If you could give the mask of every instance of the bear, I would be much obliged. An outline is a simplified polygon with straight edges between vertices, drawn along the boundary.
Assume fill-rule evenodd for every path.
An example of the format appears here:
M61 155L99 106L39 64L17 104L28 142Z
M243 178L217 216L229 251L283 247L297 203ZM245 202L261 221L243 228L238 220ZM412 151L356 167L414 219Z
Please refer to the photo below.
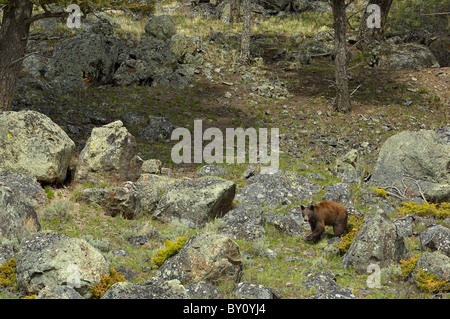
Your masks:
M310 207L301 206L303 219L310 224L312 233L305 238L308 241L314 240L317 243L320 239L325 229L325 225L333 226L334 236L340 237L348 232L347 221L348 218L347 213L347 209L342 205L333 201L325 200L318 204L308 206Z

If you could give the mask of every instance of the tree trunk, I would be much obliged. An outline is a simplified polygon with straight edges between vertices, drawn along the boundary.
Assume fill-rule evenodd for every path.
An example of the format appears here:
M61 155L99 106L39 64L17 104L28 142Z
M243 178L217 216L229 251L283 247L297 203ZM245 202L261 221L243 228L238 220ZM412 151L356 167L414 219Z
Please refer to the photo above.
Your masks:
M29 0L11 0L9 5L4 8L3 13L3 19L1 24L0 37L0 111L5 111L9 109L12 103L14 97L17 80L21 70L23 57L25 53L30 26L30 20L32 13L33 3Z
M379 27L374 27L373 24L374 15L378 13L372 12L367 12L367 10L364 12L358 32L357 41L357 48L365 52L369 51L379 44L383 40L384 36L384 28L391 5L394 0L370 0L368 6L372 4L378 5L380 9L380 23Z
M346 23L345 0L333 0L332 3L334 23L335 39L334 43L335 45L335 67L336 89L336 96L335 107L337 111L345 113L351 111L350 97L348 89L347 64Z
M230 24L236 23L240 22L240 12L241 0L231 0L230 3Z
M240 55L241 63L248 63L248 62L250 58L250 44L251 22L251 0L243 0L242 4L243 8L243 25L241 39L241 48Z

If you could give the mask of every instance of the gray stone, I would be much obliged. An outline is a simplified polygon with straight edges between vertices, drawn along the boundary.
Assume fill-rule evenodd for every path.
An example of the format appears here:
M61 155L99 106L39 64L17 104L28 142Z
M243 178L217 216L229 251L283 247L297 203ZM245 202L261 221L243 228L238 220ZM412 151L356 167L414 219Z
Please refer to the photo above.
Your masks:
M371 183L382 187L391 186L396 187L402 191L405 187L402 182L403 177L406 185L415 193L420 194L418 187L411 178L404 178L404 176L409 176L420 181L420 185L424 195L428 200L432 201L441 202L450 200L450 172L448 168L450 167L450 146L440 138L436 132L431 130L424 130L415 132L409 131L405 131L392 136L386 140L381 149L375 166L372 174Z
M221 217L230 210L235 193L236 185L232 182L218 177L210 176L189 180L185 180L169 185L163 196L159 202L155 212L154 217L165 221L169 221L175 219L185 223L191 227L203 227L206 223L215 218Z
M365 224L361 230L357 234L347 252L343 257L343 263L346 268L353 266L357 272L367 272L367 267L371 264L377 264L381 267L386 267L397 264L404 258L407 251L403 238L400 234L396 226L383 211L378 210Z
M247 282L240 282L233 291L233 293L237 298L244 299L281 299L281 293L265 285L255 284Z
M146 126L139 134L142 138L149 139L155 141L162 141L170 139L172 132L176 127L167 119L165 117L149 116L149 118Z
M288 235L293 236L301 236L303 233L303 228L295 219L288 215L269 211L263 217L264 221L269 224L273 225L277 230Z
M450 229L441 225L437 225L429 228L422 232L419 237L422 248L428 248L435 251L439 251L444 254L450 257Z
M29 235L23 239L16 257L17 261L17 282L20 288L30 293L37 293L44 288L53 286L73 284L75 290L85 298L90 298L92 294L90 286L100 281L103 276L109 274L110 270L110 264L98 249L94 248L84 240L76 238L72 238L59 233L47 231Z
M35 177L28 176L24 174L11 172L0 172L0 183L8 187L22 200L28 203L34 207L45 204L48 200L45 192L41 185L37 181Z
M70 287L61 285L57 285L59 286L46 287L40 291L36 298L37 299L84 299L76 290Z
M225 235L202 232L194 235L184 244L179 253L165 261L163 265L157 270L157 276L167 280L176 279L180 280L182 284L186 284L198 281L203 281L214 284L223 280L229 280L234 281L239 280L242 273L242 258L239 251L239 247L235 242Z
M38 232L41 228L36 212L33 207L22 200L8 187L0 183L0 239L4 238L8 240L20 242L23 237L30 233Z
M43 114L33 111L22 111L18 112L8 111L0 113L0 146L0 170L4 171L20 173L35 177L38 181L47 182L57 182L61 183L65 180L70 160L74 150L75 144L60 127Z
M430 45L429 48L439 63L440 67L446 67L450 66L450 36L442 36L433 41Z
M217 287L209 283L205 282L193 282L186 286L186 290L189 296L189 298L196 299L223 299L225 298L225 294Z
M188 297L186 290L178 280L169 280L167 281L156 277L152 277L143 284L124 282L120 282L116 283L109 288L102 297L101 299L187 299Z
M137 146L135 138L130 134L121 121L116 121L101 127L97 127L93 129L91 135L79 156L78 163L75 173L74 181L79 183L90 182L95 184L108 183L113 183L138 180L140 174L142 161L137 155Z
M176 25L175 20L172 16L166 15L161 15L159 16L155 16L149 19L145 27L145 31L147 35L154 37L161 40L165 40L169 39L176 34Z
M393 70L435 67L439 67L439 64L429 48L423 45L412 43L393 44L383 43L372 50L369 55L368 60L368 64L371 66L381 67Z
M236 196L236 198L240 204L251 204L275 208L281 205L287 205L299 201L309 200L316 195L320 188L307 179L296 172L278 170L278 172L271 174L258 174L252 177L247 180L247 186L240 188Z
M197 170L197 174L204 176L209 176L224 175L228 173L228 169L227 171L225 168L215 165L211 165L213 164L209 165L205 165L201 167L201 168Z
M411 278L415 278L415 276L418 272L418 269L422 269L423 271L437 275L438 279L443 280L450 282L450 257L440 253L436 252L432 253L428 252L423 252L417 261L416 266L412 274Z

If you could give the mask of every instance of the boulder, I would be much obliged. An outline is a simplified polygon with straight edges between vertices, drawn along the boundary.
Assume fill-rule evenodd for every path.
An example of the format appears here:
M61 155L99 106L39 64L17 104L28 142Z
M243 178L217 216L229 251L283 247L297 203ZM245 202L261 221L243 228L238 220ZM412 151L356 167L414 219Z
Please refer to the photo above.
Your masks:
M367 272L367 267L371 264L377 264L381 267L386 267L397 264L404 258L407 251L403 238L399 233L397 227L382 210L378 210L365 224L355 237L347 252L343 257L343 263L346 268L353 266L357 272Z
M423 249L428 248L434 251L439 251L446 256L450 257L450 229L441 225L436 225L428 228L420 234L419 238L421 245Z
M225 235L203 232L194 235L184 244L179 253L165 261L157 272L157 276L166 280L179 279L182 284L186 284L198 281L203 281L214 284L226 280L236 281L240 278L242 271L242 257L239 251L239 247L235 242Z
M145 26L145 31L147 35L154 37L161 40L165 40L169 39L176 34L176 25L175 20L172 16L166 15L162 15L158 16L155 16L149 19L149 20Z
M23 237L30 233L38 232L41 228L36 212L32 206L28 204L15 194L12 189L0 183L0 243L2 238L20 242Z
M58 87L73 88L82 88L89 84L107 84L112 82L112 78L115 70L115 64L118 57L120 45L120 40L112 35L113 26L106 22L98 22L99 25L106 23L109 27L93 27L74 36L63 40L55 47L53 55L49 62L45 76L53 81Z
M74 289L68 286L60 285L56 286L46 287L40 291L36 298L37 299L83 299L83 297Z
M352 183L357 182L361 179L358 173L358 160L359 156L358 151L359 150L353 149L348 152L336 160L336 166L333 168L339 178L341 178L344 182L348 182Z
M10 188L19 198L19 199L28 203L34 207L45 204L48 200L45 192L41 185L37 182L36 178L24 174L11 172L0 172L0 183Z
M100 299L187 299L188 295L184 286L177 280L166 280L156 277L152 277L143 284L124 282L118 282L111 286Z
M336 277L331 272L327 271L325 272L317 273L309 278L303 282L303 286L310 291L314 291L313 299L351 299L355 298L355 297L350 289L344 289L340 288L336 281Z
M275 290L265 285L255 284L247 282L240 282L233 291L233 296L234 294L237 298L244 299L281 299L282 295Z
M450 145L445 141L433 130L414 131L403 131L388 138L381 148L371 179L371 183L380 187L394 186L403 191L405 187L402 182L403 177L405 185L411 189L415 194L420 196L419 190L415 182L410 178L404 178L405 176L409 176L419 181L421 189L427 200L432 201L441 202L450 201Z
M428 47L418 44L412 43L392 44L384 43L374 48L370 53L367 61L370 66L380 67L397 70L402 69L428 68L431 67L440 67L438 62Z
M189 296L189 298L194 299L223 299L225 298L225 294L217 287L209 283L205 282L193 282L186 286L186 290Z
M269 211L263 216L263 220L267 223L272 225L279 231L288 235L293 236L299 236L303 235L303 229L301 225L293 218L289 215Z
M173 130L176 128L167 118L163 117L154 116L150 115L147 124L145 128L139 132L139 136L145 139L156 141L162 141L170 139Z
M251 222L245 223L227 223L220 231L221 233L234 239L240 239L250 241L256 240L266 235L265 228L260 225L255 224Z
M141 168L142 161L137 155L137 146L135 138L126 130L121 121L117 121L100 127L93 128L91 135L79 156L74 179L78 183L88 182L96 184L105 183L114 183L128 181L133 181L138 180Z
M439 63L440 67L446 67L450 66L450 36L442 36L433 41L430 45L429 48Z
M246 182L249 185L240 188L236 196L236 198L240 204L250 204L275 208L281 205L288 205L297 202L309 200L316 195L320 188L306 178L296 172L279 170L273 174L258 174L249 178Z
M235 193L236 186L233 182L218 177L210 176L197 179L185 180L169 185L163 196L159 202L155 212L154 217L163 221L178 220L185 223L191 227L202 227L211 220L217 217L221 217L230 210Z
M75 290L85 298L90 298L92 295L90 286L100 281L102 277L109 274L110 270L110 264L98 249L94 248L84 240L76 238L72 238L56 232L49 231L29 235L23 239L16 257L17 269L17 282L19 287L29 293L37 293L46 287L72 284Z
M51 183L54 182L62 183L66 177L67 171L73 152L75 145L63 130L46 116L40 113L33 111L20 111L18 112L8 111L0 113L0 150L0 171L16 172L35 177L38 181Z
M105 212L106 215L114 217L114 216L119 215L127 219L133 219L136 215L138 211L140 202L137 191L133 188L122 186L115 186L111 187L87 188L82 189L76 201L83 201L92 204L96 204L101 206Z
M437 275L438 279L443 280L450 282L450 257L440 253L436 252L432 253L428 252L423 252L417 260L415 268L412 273L411 279L416 277L414 276L418 273L418 269L422 269L423 271Z

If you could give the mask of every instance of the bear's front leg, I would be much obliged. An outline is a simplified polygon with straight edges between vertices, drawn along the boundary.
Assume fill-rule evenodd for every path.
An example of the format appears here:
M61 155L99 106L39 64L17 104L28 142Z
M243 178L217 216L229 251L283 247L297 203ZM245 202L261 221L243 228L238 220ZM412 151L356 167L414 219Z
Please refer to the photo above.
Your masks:
M315 225L317 226L313 229L312 233L305 238L307 242L313 240L316 242L318 242L320 239L325 229L326 228L322 225Z

